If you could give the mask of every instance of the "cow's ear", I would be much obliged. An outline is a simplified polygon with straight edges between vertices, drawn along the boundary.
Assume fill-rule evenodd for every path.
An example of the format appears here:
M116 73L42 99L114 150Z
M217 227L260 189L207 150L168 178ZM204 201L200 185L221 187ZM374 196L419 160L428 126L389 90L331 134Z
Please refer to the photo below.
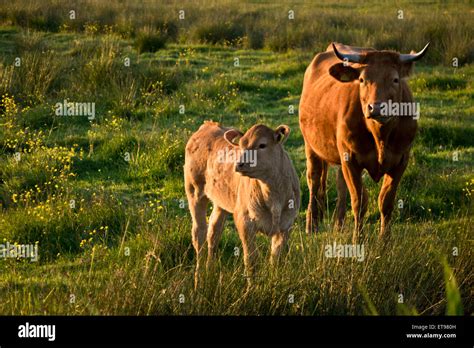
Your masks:
M275 130L275 141L282 144L286 141L290 133L290 128L286 125L279 125Z
M238 138L240 138L243 134L237 130L233 129L232 129L225 132L224 135L225 140L230 144L234 146L238 146Z
M405 62L400 64L400 71L399 73L401 78L405 78L409 76L413 71L413 70L415 63L413 62ZM411 54L415 54L416 52L412 50L410 53Z
M418 52L412 50L409 54L400 54L400 76L403 78L407 77L412 73L415 61L417 61L421 59L425 55L430 44L429 41L424 48L423 47L422 51Z
M329 70L330 75L334 77L336 79L341 82L350 82L358 79L360 74L359 70L356 69L352 67L345 65L347 63L338 63L333 65L332 65Z

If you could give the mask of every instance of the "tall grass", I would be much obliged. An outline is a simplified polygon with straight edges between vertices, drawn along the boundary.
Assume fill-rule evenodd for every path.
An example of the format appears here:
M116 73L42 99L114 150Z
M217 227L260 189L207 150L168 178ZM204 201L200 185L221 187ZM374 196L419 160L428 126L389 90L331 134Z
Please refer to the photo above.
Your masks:
M222 0L208 4L185 1L172 1L164 3L160 1L149 1L139 5L131 0L108 2L106 7L99 0L82 0L74 6L49 0L40 2L22 0L1 7L3 23L41 31L86 31L92 25L97 32L113 32L126 37L132 37L145 28L152 27L166 35L155 36L154 40L160 40L160 48L165 37L171 42L189 43L198 42L241 44L246 41L247 47L258 48L265 46L273 50L280 51L295 48L313 51L325 49L330 42L338 41L359 46L373 46L379 49L393 49L405 52L420 49L428 41L432 42L431 54L426 59L433 62L450 64L455 56L462 62L471 62L474 57L470 5L464 2L412 3L405 1L394 4L374 2L347 2L343 5L330 1L316 4L310 0L296 3L284 1L271 6L264 2L245 2L237 4L228 0ZM71 9L77 12L77 19L69 19ZM138 38L138 46L143 48L145 38ZM289 11L294 11L294 20L290 19Z
M415 227L401 224L393 231L393 244L387 246L377 243L375 230L365 242L366 257L363 262L341 258L330 259L324 256L324 246L333 242L350 243L350 233L322 235L316 238L310 238L303 234L301 222L294 231L289 250L278 268L274 269L268 267L268 244L265 238L259 239L260 263L253 288L247 291L246 280L243 276L242 257L234 255L234 248L241 248L233 230L228 228L218 255L218 262L204 277L204 282L197 291L193 290L193 253L190 246L189 221L173 218L172 212L165 207L150 224L144 221L139 235L134 237L128 234L126 223L117 229L125 238L119 249L106 249L95 241L88 245L79 259L60 258L54 267L44 266L49 278L57 280L43 285L32 293L33 303L27 308L26 293L17 290L23 287L29 288L38 281L34 273L18 266L11 271L0 291L5 299L0 306L1 313L56 314L117 314L136 315L165 314L256 315L265 313L271 315L288 315L407 314L461 314L460 291L453 278L468 280L470 262L467 257L449 257L453 270L444 266L436 255L448 252L450 244L455 243L461 248L469 248L466 238L469 230L468 220L457 221L461 233L454 234L445 228L433 233L430 222ZM468 284L461 284L461 292L466 300L469 292ZM77 302L69 304L69 294L75 294ZM464 303L467 311L472 311L472 301ZM52 293L45 302L40 300L46 293ZM69 269L68 273L61 273L61 269ZM443 278L443 266L447 273Z
M113 2L106 5L98 1L87 0L76 2L77 20L64 18L70 9L67 3L22 1L0 5L3 23L13 27L0 26L0 242L37 243L40 251L40 263L9 259L0 261L0 313L5 314L373 314L472 314L472 231L474 140L472 100L473 66L468 64L471 46L464 4L421 4L418 10L403 1L404 21L396 19L396 10L386 3L354 6L337 3L266 3L218 1L206 6L192 2ZM268 267L268 239L259 236L259 268L253 289L246 291L240 240L229 218L215 267L207 272L201 289L193 291L194 252L191 245L191 222L186 205L182 170L185 142L204 120L211 119L245 130L257 121L268 125L289 124L293 131L286 145L301 180L302 208L308 204L303 139L298 127L298 103L303 73L317 50L325 49L332 40L409 51L433 40L428 59L418 68L410 82L415 97L422 105L422 115L410 162L396 196L405 204L394 212L392 241L384 245L375 239L379 216L376 200L380 185L364 177L370 195L364 260L325 257L324 246L334 243L349 243L353 217L349 211L344 232L334 232L332 220L336 198L334 167L329 172L327 208L322 233L312 237L304 234L304 214L301 210L286 253L278 269ZM54 105L64 100L96 103L96 118L55 116ZM141 33L166 36L165 46L139 46ZM447 64L455 54L461 59L459 69ZM296 21L287 20L289 7L294 8ZM21 57L21 67L12 66L16 57ZM186 20L176 17L184 7Z

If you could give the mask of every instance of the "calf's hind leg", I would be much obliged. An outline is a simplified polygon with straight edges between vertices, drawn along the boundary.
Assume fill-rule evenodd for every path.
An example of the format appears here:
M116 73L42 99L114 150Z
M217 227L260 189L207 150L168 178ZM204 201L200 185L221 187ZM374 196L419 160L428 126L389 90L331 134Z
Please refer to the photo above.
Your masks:
M206 215L207 205L209 201L202 190L198 187L193 186L192 184L186 185L186 190L190 212L192 217L192 243L195 250L197 259L195 273L195 289L198 285L199 273L203 259L202 255L203 249L206 239L207 228Z
M209 225L207 235L208 250L207 267L210 267L215 256L217 246L221 238L225 223L225 221L229 213L219 207L214 205L209 221Z

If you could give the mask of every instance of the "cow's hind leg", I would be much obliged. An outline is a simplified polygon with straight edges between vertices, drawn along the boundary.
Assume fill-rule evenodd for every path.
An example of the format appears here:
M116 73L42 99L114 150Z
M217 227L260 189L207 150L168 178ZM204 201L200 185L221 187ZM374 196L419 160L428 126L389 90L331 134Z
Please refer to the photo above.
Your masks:
M326 186L326 180L328 167L327 163L317 156L310 147L306 144L305 148L307 161L307 179L309 190L309 201L306 219L306 233L310 234L317 231L320 223L322 222L325 204Z
M198 285L199 273L203 260L203 249L205 244L207 231L206 214L207 206L209 201L204 192L203 187L201 187L192 183L186 183L185 186L188 200L189 208L192 218L192 243L196 253L195 285L196 289Z
M209 225L207 234L208 254L207 263L207 267L210 267L215 256L217 246L220 240L224 227L226 218L229 213L219 207L214 205L209 221Z

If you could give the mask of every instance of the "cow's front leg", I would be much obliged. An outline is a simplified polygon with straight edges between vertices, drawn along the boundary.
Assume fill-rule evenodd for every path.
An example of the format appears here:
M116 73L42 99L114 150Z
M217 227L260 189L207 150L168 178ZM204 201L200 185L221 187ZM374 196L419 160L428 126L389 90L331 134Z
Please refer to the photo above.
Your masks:
M348 189L342 172L342 168L339 168L337 174L337 198L336 213L336 217L335 228L337 231L342 229L344 222L346 211L346 203L347 193Z
M393 210L396 193L399 183L408 163L409 155L410 154L406 153L398 165L385 174L381 190L379 194L378 200L378 204L381 215L381 224L380 228L379 239L389 235L389 224Z
M346 161L342 158L341 166L344 178L350 194L352 208L354 216L355 226L352 239L354 244L357 242L363 226L363 219L367 210L368 196L367 190L363 187L362 178L362 168L353 160Z

